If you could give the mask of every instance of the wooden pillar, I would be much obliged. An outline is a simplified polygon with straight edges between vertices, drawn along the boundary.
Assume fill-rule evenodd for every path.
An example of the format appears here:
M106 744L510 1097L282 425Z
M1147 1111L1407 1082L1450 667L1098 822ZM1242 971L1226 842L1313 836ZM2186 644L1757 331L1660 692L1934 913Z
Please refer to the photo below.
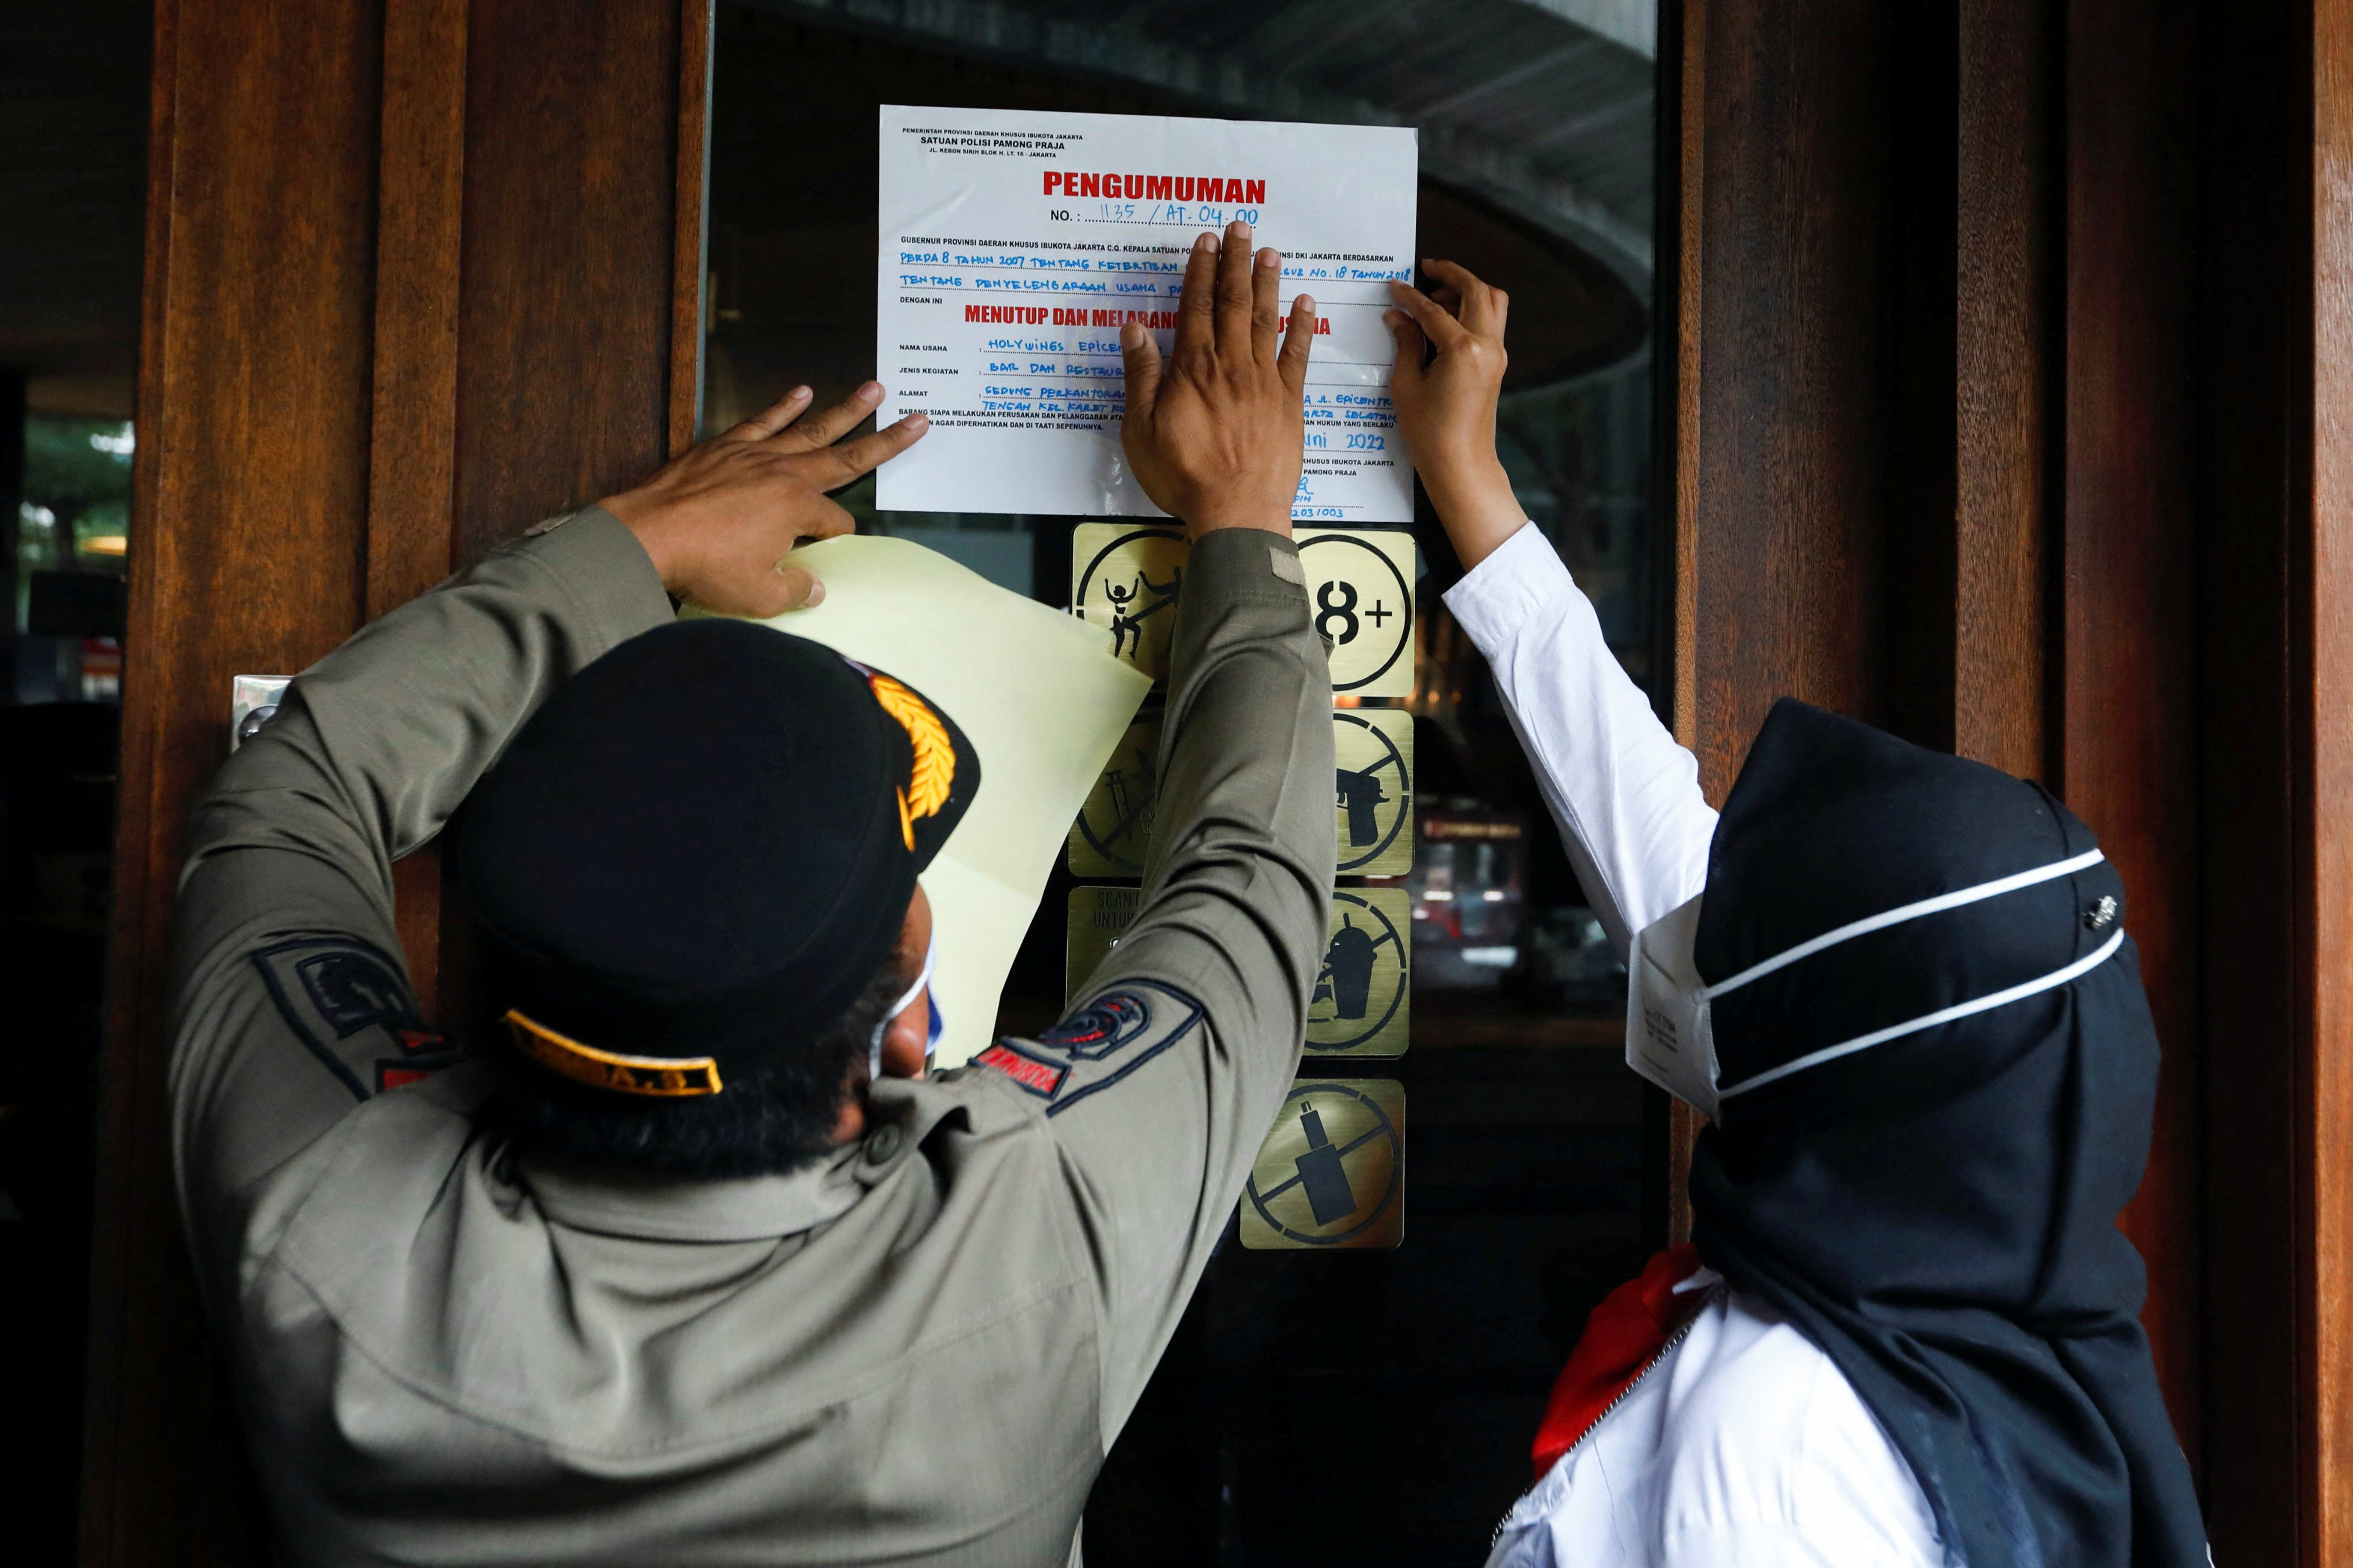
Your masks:
M1683 721L1711 796L1722 798L1771 701L1788 694L2048 783L2087 819L2123 868L2166 1057L2150 1173L2125 1223L2152 1266L2147 1321L2170 1408L2193 1458L2200 1456L2200 1142L2193 525L2191 6L2161 0L2123 8L2074 0L1967 0L1895 8L1833 0L1690 0L1685 11L1678 496L1683 563Z
M364 574L366 616L372 620L431 587L452 570L457 450L458 314L463 188L467 6L464 0L385 0L368 519ZM431 846L395 864L396 921L424 1016L438 1016L440 970L438 849Z
M2060 426L2052 405L2060 336L2061 170L2056 152L2061 28L2044 0L1962 0L1957 18L1954 453L1954 598L1950 746L1957 752L2021 776L2051 780L2049 622L2053 584L2051 542Z
M83 1561L111 1565L260 1562L264 1555L216 1365L205 1336L173 1195L164 1096L168 1042L163 1005L174 894L188 804L226 752L230 677L301 669L356 629L533 521L631 483L661 459L670 436L677 193L701 190L677 165L681 72L702 91L704 0L158 0L137 467L111 997L104 1079L83 1515ZM421 991L450 1006L434 861L419 855L396 868L402 937Z
M1686 152L1702 172L1683 240L1696 255L1685 272L1697 295L1681 301L1688 334L1682 405L1690 540L1693 742L1710 798L1721 800L1771 701L1784 693L1876 720L1884 707L1883 602L1876 588L1886 553L1894 365L1884 328L1893 312L1894 261L1885 244L1891 205L1889 62L1896 9L1861 0L1688 0L1687 47L1702 50L1697 102L1686 99Z
M90 1564L256 1561L230 1431L173 1198L164 1094L168 1046L164 1005L173 899L190 798L226 752L232 676L297 668L328 651L359 626L367 490L381 15L374 0L318 0L312 4L158 0L136 464L114 920L96 1201L82 1556Z
M2213 1049L2203 1088L2208 1214L2209 1489L2216 1559L2338 1568L2353 1563L2353 1410L2345 1373L2353 1348L2353 6L2341 0L2246 0L2205 8L2200 36L2200 275L2199 669L2206 726L2202 763L2204 1022Z
M2069 0L2066 33L2064 345L2061 362L2063 437L2059 557L2057 790L2096 832L2120 876L2163 1055L2153 1140L2144 1183L2122 1222L2149 1267L2150 1289L2145 1317L2170 1412L2194 1462L2199 1464L2199 1080L2204 1046L2198 1012L2197 732L2192 392L2195 372L2192 7L2166 0L2127 8L2096 0Z
M2301 272L2293 298L2310 312L2293 339L2300 363L2292 385L2309 380L2308 404L2297 409L2297 436L2309 440L2310 499L2288 510L2292 567L2286 601L2292 685L2290 772L2295 843L2295 981L2308 1017L2309 1073L2297 1107L2301 1208L2311 1215L2298 1249L2302 1362L2298 1401L2307 1563L2353 1566L2353 1396L2345 1375L2353 1355L2353 3L2315 0L2308 33L2310 55L2296 57L2311 105L2310 162L2296 160L2311 210L2295 257Z

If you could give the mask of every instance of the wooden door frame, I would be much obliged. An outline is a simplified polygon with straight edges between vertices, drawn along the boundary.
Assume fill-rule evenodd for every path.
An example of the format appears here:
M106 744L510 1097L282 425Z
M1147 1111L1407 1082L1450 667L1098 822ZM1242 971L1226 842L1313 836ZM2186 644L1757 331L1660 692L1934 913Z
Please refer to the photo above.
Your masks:
M226 751L229 677L299 667L336 646L359 622L366 493L375 153L382 24L371 0L325 0L297 27L276 27L268 9L206 0L157 0L140 372L108 1029L101 1065L80 1557L90 1563L251 1562L260 1554L235 1443L226 1440L224 1384L206 1343L170 1176L165 996L173 901L189 800ZM273 216L290 209L303 215L296 239Z
M2353 6L2345 0L2242 0L2207 8L2198 46L2203 137L2200 175L2200 665L2207 741L2203 767L2205 1030L2213 1046L2205 1092L2210 1263L2205 1281L2211 1404L2207 1481L2217 1559L2341 1568L2353 1562L2353 1408L2344 1373L2353 1351Z

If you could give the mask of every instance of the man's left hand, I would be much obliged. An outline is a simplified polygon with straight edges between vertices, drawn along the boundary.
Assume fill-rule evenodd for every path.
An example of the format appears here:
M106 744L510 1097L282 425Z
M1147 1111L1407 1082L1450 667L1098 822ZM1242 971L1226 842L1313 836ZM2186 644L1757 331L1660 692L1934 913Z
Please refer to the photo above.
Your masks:
M881 399L882 386L871 381L833 408L805 417L813 397L808 386L797 387L774 405L670 462L639 486L598 503L637 535L669 592L714 612L765 618L821 602L824 586L808 571L783 566L783 557L802 544L853 531L853 519L824 492L847 485L913 445L928 428L924 415L911 414L890 427L843 440Z

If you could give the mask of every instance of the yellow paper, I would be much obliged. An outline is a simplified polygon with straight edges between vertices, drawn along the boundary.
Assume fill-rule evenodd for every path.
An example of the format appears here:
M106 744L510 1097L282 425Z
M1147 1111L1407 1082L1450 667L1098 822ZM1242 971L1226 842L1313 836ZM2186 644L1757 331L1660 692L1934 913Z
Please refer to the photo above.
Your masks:
M812 571L827 586L823 604L763 623L823 644L908 683L955 720L979 755L982 785L962 821L923 877L936 922L938 962L934 982L944 1024L938 1065L958 1066L990 1042L1004 983L1073 819L1150 688L1150 679L1112 656L1108 633L996 585L938 552L905 540L858 535L830 540L795 552L789 563Z

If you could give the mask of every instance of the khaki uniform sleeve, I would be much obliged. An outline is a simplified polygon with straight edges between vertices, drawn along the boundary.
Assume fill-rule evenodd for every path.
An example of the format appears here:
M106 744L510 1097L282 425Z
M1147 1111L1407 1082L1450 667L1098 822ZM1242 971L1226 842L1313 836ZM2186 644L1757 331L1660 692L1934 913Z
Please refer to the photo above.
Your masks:
M375 1092L448 1059L417 1013L393 922L392 861L435 837L529 715L556 684L621 641L670 620L673 612L647 555L619 521L594 508L535 537L501 549L470 570L371 625L293 681L275 720L229 758L195 809L177 910L172 994L174 1044L169 1089L180 1199L200 1261L213 1273L206 1245L233 1234L259 1184Z
M1324 647L1314 631L1294 544L1260 531L1219 530L1193 545L1181 592L1163 746L1157 825L1138 917L1060 1025L1035 1040L1006 1040L978 1058L1039 1102L1059 1146L1102 1291L1104 1444L1116 1436L1173 1331L1294 1075L1324 940L1336 854L1330 679Z

